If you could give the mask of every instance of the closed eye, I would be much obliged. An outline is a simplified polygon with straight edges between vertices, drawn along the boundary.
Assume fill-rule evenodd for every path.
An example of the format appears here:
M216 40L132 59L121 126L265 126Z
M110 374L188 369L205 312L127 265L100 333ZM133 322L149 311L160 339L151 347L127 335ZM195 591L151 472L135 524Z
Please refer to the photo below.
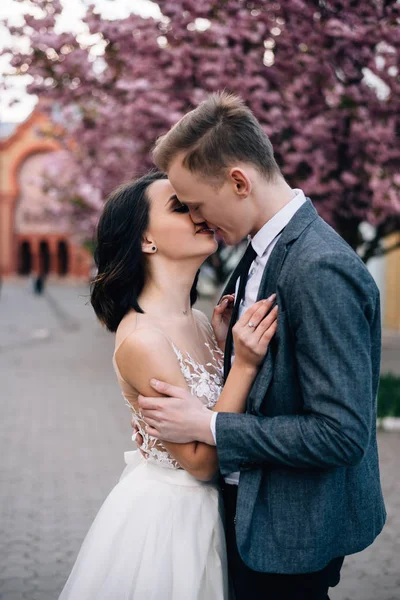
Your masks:
M188 207L184 204L180 203L173 209L175 213L176 212L183 213L188 213L189 211Z

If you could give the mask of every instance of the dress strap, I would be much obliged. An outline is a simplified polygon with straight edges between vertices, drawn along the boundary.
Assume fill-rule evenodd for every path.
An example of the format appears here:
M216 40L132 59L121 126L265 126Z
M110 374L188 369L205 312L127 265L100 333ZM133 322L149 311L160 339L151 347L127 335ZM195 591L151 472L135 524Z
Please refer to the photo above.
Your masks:
M149 331L156 331L164 336L171 345L176 348L176 346L171 338L161 329L156 327L152 327L144 326L140 327L138 321L139 313L136 313L135 318L135 323L133 328L129 330L127 334L123 338L115 348L113 356L115 357L115 355L118 350L128 337L135 331L141 328L146 329Z
M135 325L123 338L118 344L115 349L112 358L113 363L120 378L126 383L127 383L123 377L118 367L116 359L116 354L118 350L122 345L130 336L133 333L138 330L137 324L138 318L137 320L138 314L136 314ZM172 348L175 354L178 358L182 355L172 340L164 331L158 328L154 327L143 327L143 329L147 329L149 331L155 331L161 334L168 341Z
M135 324L133 328L127 333L114 349L113 357L115 357L116 352L117 352L120 347L129 336L137 329L138 313L136 313Z

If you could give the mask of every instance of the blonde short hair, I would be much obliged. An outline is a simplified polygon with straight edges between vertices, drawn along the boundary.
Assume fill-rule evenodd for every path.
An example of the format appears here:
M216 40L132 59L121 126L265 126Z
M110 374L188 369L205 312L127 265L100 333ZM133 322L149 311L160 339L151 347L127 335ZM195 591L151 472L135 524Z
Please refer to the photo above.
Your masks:
M252 163L262 175L271 180L281 172L275 160L271 142L253 113L238 96L225 92L213 93L195 109L189 112L174 125L170 131L158 139L152 153L154 162L161 171L167 172L172 161L178 153L184 152L183 165L191 171L212 178L221 179L233 162L238 161Z

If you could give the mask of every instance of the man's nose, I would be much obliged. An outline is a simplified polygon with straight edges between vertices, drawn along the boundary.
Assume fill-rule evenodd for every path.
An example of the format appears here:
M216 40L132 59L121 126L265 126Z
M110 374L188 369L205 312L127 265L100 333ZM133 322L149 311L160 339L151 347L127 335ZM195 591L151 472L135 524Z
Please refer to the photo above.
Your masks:
M204 222L204 220L200 214L199 215L198 211L193 211L189 209L189 213L192 221L193 221L194 224L200 224Z

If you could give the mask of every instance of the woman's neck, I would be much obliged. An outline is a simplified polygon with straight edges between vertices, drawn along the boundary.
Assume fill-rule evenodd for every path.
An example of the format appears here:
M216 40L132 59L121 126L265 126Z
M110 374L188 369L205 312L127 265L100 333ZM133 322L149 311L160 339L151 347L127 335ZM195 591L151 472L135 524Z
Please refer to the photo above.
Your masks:
M140 296L139 303L145 312L149 314L154 314L158 316L173 317L185 317L192 314L191 305L190 294L199 265L191 265L183 264L180 260L173 263L162 261L157 262L151 265L151 272Z

